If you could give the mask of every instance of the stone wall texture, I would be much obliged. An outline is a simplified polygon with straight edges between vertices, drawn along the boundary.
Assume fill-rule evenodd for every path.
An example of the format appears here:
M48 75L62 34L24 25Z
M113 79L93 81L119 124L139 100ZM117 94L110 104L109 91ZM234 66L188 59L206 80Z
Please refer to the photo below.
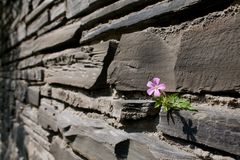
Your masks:
M0 137L0 160L143 160L188 159L227 160L240 159L240 0L235 0L1 0L0 5ZM154 101L146 93L146 82L154 77L160 77L162 82L167 85L166 91L170 93L178 93L189 100L199 112L175 111L167 114L154 107Z

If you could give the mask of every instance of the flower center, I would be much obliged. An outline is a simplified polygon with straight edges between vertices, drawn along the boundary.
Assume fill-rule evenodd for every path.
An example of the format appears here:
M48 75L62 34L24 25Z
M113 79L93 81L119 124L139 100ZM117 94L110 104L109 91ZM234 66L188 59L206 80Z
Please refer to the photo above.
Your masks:
M160 88L157 86L155 86L154 89L157 90Z

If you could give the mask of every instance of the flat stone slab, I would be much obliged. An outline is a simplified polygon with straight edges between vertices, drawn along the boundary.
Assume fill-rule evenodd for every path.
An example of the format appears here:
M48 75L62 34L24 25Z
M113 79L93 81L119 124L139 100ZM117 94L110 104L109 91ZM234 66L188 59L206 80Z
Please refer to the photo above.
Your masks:
M26 19L26 23L29 23L30 22L45 10L48 8L46 7L48 7L55 1L53 0L44 0L42 3L29 14L27 15L25 21Z
M95 26L93 25L103 21L104 20L112 19L113 17L122 15L123 13L126 14L132 11L132 8L137 7L141 7L145 6L154 2L158 2L158 0L130 0L132 1L126 0L119 0L119 1L97 10L94 12L86 16L85 16L81 19L82 25L85 28L91 26Z
M75 107L80 108L96 111L98 111L104 114L110 115L113 117L117 118L118 121L127 120L135 120L158 115L159 109L154 108L154 102L151 100L115 100L111 98L113 97L102 97L94 98L82 93L66 90L64 90L60 88L51 88L48 92L48 93L52 93L47 95L54 99L56 99Z
M50 20L53 21L60 17L64 15L66 10L66 6L65 2L62 2L52 7L52 9L50 11Z
M45 70L45 81L50 84L54 83L68 85L88 89L93 89L102 88L106 87L106 79L107 69L115 53L116 47L117 47L117 43L113 41L106 42L100 43L96 45L83 47L72 49L65 50L61 52L47 56L43 58L43 64L49 68Z
M215 21L206 26L202 29L196 26L190 30L183 33L180 46L178 53L178 57L175 65L176 75L177 88L184 90L188 90L197 92L204 91L212 91L216 92L225 91L233 91L240 92L240 56L239 52L240 26L240 12L238 14L221 19ZM224 62L222 61L224 58Z
M29 159L33 159L38 160L36 159L47 160L55 160L55 158L51 155L53 154L51 154L38 143L33 139L29 136L26 136L24 140L26 145L25 146L28 152Z
M37 66L42 65L42 61L43 55L38 55L36 56L32 56L23 60L18 63L17 68L18 69L25 69L29 67L33 67Z
M116 1L117 0L108 0L103 2L102 0L66 0L66 7L67 5L66 13L66 17L69 19L75 17L75 16L85 14L90 12L98 8L101 8L104 4L108 4L108 3Z
M64 108L64 104L61 103L56 101L44 98L41 99L41 104L38 113L38 122L44 129L48 129L56 132L58 131L57 124L57 116Z
M50 149L50 153L53 155L56 160L64 159L65 160L83 160L83 159L76 155L72 150L67 144L64 140L59 137L55 136L54 138L53 136L53 141L52 141Z
M30 48L32 52L37 52L42 51L42 50L51 48L56 47L69 43L73 43L75 39L76 42L76 37L74 37L78 34L81 22L75 22L77 23L70 24L61 28L55 30L51 32L45 34L41 36L34 41L32 45L32 48Z
M169 122L166 113L161 113L159 123L158 130L159 130L168 135L175 137L177 137L197 143L203 144L211 147L231 153L236 155L240 155L240 149L239 151L240 141L240 118L239 113L240 115L240 109L224 109L219 106L210 106L206 104L201 105L196 105L195 108L198 109L198 112L179 111L175 111L172 113L172 117L173 118L169 117ZM175 124L173 123L172 119L174 120Z
M29 88L28 86L28 90L27 99L28 103L32 104L36 106L39 106L40 104L40 88L36 86L30 86Z
M169 145L165 142L161 141L155 137L150 137L141 133L130 133L129 135L130 139L130 143L128 153L127 159L136 160L136 159L141 160L158 160L173 159L190 160L194 159L198 159L195 155L180 150L174 146Z
M89 159L102 159L102 160L111 158L112 159L127 159L131 160L142 159L140 160L149 159L154 160L167 158L168 157L180 159L188 159L197 158L193 155L176 149L168 144L156 139L153 139L143 134L129 134L121 130L116 129L108 125L105 121L101 120L94 119L90 119L83 115L80 115L72 109L68 108L62 112L58 116L58 126L64 137L69 138L70 144L74 151L85 157ZM71 141L71 137L75 137L73 141Z
M27 97L27 95L28 85L26 81L16 81L16 89L14 93L14 94L16 98L17 99L22 102L25 102Z
M28 23L27 30L27 34L28 36L31 35L37 31L45 25L50 21L49 16L50 18L49 14L49 10L47 10L45 11L38 16L38 18L34 20L34 21L29 24Z
M215 15L209 15L204 18L204 20L197 19L193 22L184 24L182 26L189 26L182 30L180 25L166 28L150 28L143 31L122 35L116 55L108 70L108 82L116 87L117 90L124 91L131 91L135 90L140 91L146 91L147 87L146 86L147 81L155 77L160 77L162 82L167 84L167 91L182 91L199 92L203 91L216 92L228 92L230 91L239 92L240 80L240 56L238 53L239 48L238 41L240 38L240 18L239 14L230 14L222 18L211 18ZM202 25L206 26L203 28L200 26ZM209 18L213 19L209 22Z
M162 37L154 33L143 31L129 34L122 35L117 51L116 55L113 61L110 65L108 71L108 81L110 84L114 84L117 90L126 91L133 91L135 90L146 91L147 87L146 86L148 80L153 76L160 76L162 82L165 82L167 86L168 91L175 90L174 68L177 57L175 53L177 49L173 47L165 41L164 41ZM172 40L171 44L176 46Z
M83 32L82 37L80 40L80 43L84 43L89 42L93 39L96 39L102 35L110 31L125 29L141 23L141 25L144 25L144 22L149 22L154 19L158 21L162 17L167 15L168 14L172 14L172 12L178 12L189 9L190 8L199 5L204 2L201 0L173 0L171 1L162 1L158 3L151 6L149 6L139 11L135 12L132 13L119 19L112 20L108 23L103 24L89 30ZM218 5L224 2L224 0L221 0L217 1L211 1L208 5L210 4L212 8L214 5ZM206 2L205 4L205 8L207 6Z

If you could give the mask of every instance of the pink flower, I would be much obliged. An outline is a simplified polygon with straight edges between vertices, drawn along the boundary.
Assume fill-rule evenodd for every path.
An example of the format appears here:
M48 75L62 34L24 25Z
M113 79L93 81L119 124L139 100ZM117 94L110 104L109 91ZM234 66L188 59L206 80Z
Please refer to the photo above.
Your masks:
M165 84L164 83L160 83L160 78L155 77L152 81L148 81L147 86L148 87L150 88L147 90L147 94L152 96L153 92L155 97L159 97L161 95L161 91L165 90L166 88Z

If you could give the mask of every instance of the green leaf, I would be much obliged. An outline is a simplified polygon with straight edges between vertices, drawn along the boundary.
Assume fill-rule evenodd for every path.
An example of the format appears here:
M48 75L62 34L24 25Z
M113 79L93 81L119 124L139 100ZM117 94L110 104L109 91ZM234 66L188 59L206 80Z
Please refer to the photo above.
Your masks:
M159 106L163 107L163 111L166 112L170 111L171 109L178 110L184 110L193 111L197 111L196 109L192 108L190 101L189 101L186 99L179 97L179 95L177 94L169 94L171 95L167 95L161 96L157 98L155 98L155 107L161 107Z

